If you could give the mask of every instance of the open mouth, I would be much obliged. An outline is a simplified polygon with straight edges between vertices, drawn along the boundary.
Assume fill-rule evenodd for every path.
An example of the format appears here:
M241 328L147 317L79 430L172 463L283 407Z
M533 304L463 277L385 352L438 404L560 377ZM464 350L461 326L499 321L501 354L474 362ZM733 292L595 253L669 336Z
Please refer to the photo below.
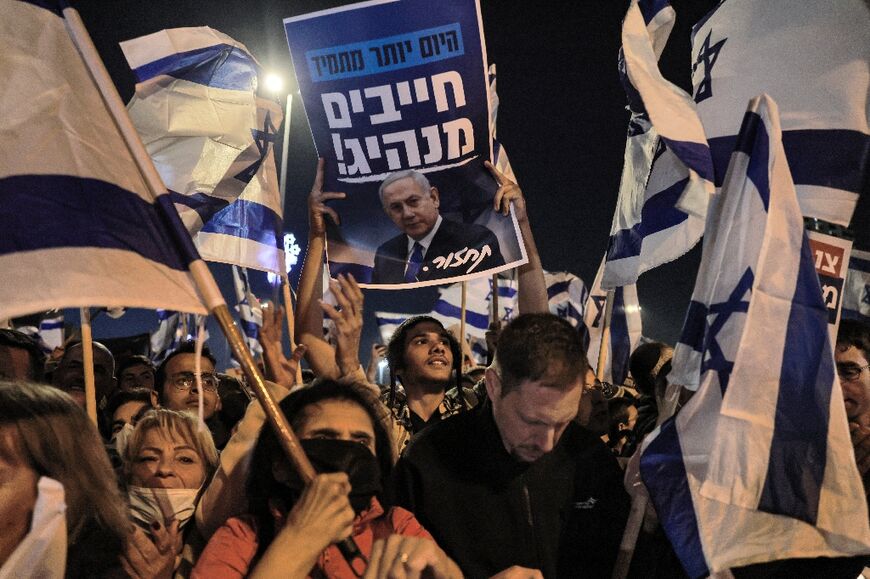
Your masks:
M427 361L427 365L435 367L448 367L449 365L448 361L444 358L440 357L434 357L436 358L431 358Z

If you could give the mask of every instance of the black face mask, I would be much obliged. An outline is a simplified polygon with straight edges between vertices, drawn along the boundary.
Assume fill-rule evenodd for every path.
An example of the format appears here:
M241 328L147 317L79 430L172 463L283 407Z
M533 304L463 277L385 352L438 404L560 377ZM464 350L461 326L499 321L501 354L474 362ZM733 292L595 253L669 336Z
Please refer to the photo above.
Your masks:
M380 466L377 459L369 449L357 442L331 439L306 439L301 441L301 446L318 473L344 472L348 474L352 489L349 496L350 503L357 515L368 507L372 497L382 490ZM292 469L289 480L285 483L275 483L279 491L284 490L278 496L286 496L289 490L291 504L297 500L305 486L295 469Z

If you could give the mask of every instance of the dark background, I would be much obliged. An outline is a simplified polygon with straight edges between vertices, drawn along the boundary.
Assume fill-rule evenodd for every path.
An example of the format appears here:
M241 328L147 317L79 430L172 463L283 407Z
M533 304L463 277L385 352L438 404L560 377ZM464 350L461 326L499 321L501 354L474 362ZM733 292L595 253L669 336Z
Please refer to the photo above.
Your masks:
M577 2L534 2L510 0L480 0L489 62L498 64L498 134L528 201L530 218L545 270L573 272L590 285L606 247L622 168L628 113L616 66L622 20L628 1L588 0ZM261 1L113 0L82 0L75 3L125 102L134 93L134 80L117 43L166 28L208 25L245 44L264 68L282 74L288 91L295 92L295 81L282 24L282 18L349 3L323 0ZM700 245L688 255L641 276L639 285L645 336L673 343L677 339L700 257ZM299 98L293 102L285 210L285 230L293 232L304 249L307 236L306 198L313 177L316 156ZM690 87L690 27L716 4L716 0L673 1L678 19L661 60L663 75L684 88ZM378 337L374 310L418 312L428 311L437 293L436 287L416 290L366 292L366 328L361 356L366 363L369 344ZM132 311L117 321L102 316L94 322L96 337L134 334L157 327L153 312ZM230 305L234 303L229 266L212 266ZM271 295L263 274L255 273L252 282L261 299ZM211 327L211 344L226 364L225 348L216 327ZM68 312L68 321L75 322L75 312Z

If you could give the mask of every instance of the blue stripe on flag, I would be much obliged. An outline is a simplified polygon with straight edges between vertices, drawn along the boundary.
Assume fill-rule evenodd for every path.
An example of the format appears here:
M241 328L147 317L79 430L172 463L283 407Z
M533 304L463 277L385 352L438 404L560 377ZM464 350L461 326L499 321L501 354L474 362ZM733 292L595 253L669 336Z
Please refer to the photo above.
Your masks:
M684 322L679 342L688 345L695 351L700 352L703 350L704 340L707 328L707 323L708 307L703 303L692 300L689 305Z
M215 88L244 91L256 90L259 67L250 55L239 48L226 44L218 44L184 52L175 53L143 65L133 70L138 82L142 82L159 75L165 74L180 79Z
M247 239L272 247L277 247L277 239L282 227L281 217L274 211L268 207L250 200L238 199L214 215L202 228L201 232L231 235Z
M866 272L870 272L870 261L862 259L852 254L849 261L849 269Z
M158 204L164 201L168 203L168 195L160 196L155 204L151 204L137 195L105 181L66 175L14 175L0 179L0 220L4 225L3 234L0 238L0 254L58 248L87 247L132 251L148 259L176 270L186 270L186 263L182 263L178 249L171 243L184 241L179 234L176 239L166 239L165 206ZM187 241L185 258L197 254L185 230ZM173 207L171 211L179 219Z
M440 299L435 303L433 311L445 316L459 320L461 316L461 308ZM477 328L486 330L488 328L489 320L488 315L466 310L466 323Z
M257 339L259 331L259 325L252 321L240 317L240 324L243 330L245 335L249 338L253 339Z
M828 440L830 395L835 376L828 334L828 314L821 297L821 291L807 236L804 234L797 281L786 332L773 434L766 478L758 509L771 513L789 516L815 525L826 464L826 452Z
M643 481L648 490L663 528L667 535L687 574L691 577L703 577L709 574L701 544L700 535L682 453L679 436L674 418L670 418L662 424L659 435L651 441L641 455L640 470Z
M199 192L189 195L170 190L169 193L173 203L185 206L195 211L199 216L203 223L207 222L222 209L230 204L227 200L207 195Z
M782 141L795 185L811 185L828 187L860 194L870 158L870 137L858 131L846 130L805 130L782 131ZM709 139L709 144L715 170L715 186L720 187L724 179L730 157L736 146L737 136L731 135Z
M68 6L68 3L63 0L21 0L25 2L44 9L57 15L62 17L62 10Z
M649 24L656 15L662 10L671 5L667 0L639 0L638 6L644 19L645 24Z
M516 295L517 291L516 288L507 286L499 286L498 293L499 297L503 297L512 298Z
M746 172L746 176L755 186L762 200L765 211L768 211L770 200L769 171L768 164L770 152L769 136L760 116L754 112L746 112L737 139L735 150L742 152L749 156L749 162Z
M672 150L682 163L706 180L712 182L714 177L714 167L710 157L708 145L689 141L679 141L661 136L662 141Z
M64 328L64 321L52 321L48 322L44 321L39 323L39 330L51 330Z
M675 207L688 181L687 177L648 199L644 204L641 216L641 221L630 228L621 230L610 237L606 260L611 261L640 255L641 247L644 237L654 234L679 224L688 219L688 215Z
M408 318L385 318L377 317L377 322L379 326L390 325L399 325L404 322Z
M627 315L625 309L624 288L618 285L614 291L614 307L611 319L611 378L614 384L623 385L628 374L628 366L631 349L630 339L627 322Z
M555 283L547 288L548 299L551 299L555 296L559 294L564 292L568 292L570 284L570 280Z

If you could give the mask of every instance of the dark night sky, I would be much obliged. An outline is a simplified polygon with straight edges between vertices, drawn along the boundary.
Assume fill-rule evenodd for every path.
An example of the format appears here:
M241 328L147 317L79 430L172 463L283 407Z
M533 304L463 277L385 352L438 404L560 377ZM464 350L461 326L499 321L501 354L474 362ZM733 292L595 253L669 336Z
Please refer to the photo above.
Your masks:
M528 200L531 223L546 270L575 272L590 285L606 246L620 178L628 116L616 66L625 1L587 0L576 2L521 2L513 0L481 0L488 58L498 66L499 117L498 134ZM132 96L134 82L117 42L168 28L206 25L221 31L244 43L265 68L281 72L293 87L295 83L282 25L282 18L347 3L323 0L206 2L179 0L83 0L75 2L125 102ZM683 314L691 294L700 253L699 247L685 257L643 275L638 285L646 336L673 342L678 337ZM284 228L306 239L305 199L313 176L315 153L301 106L294 106ZM666 77L687 89L690 82L690 27L715 4L715 0L672 0L678 19L660 64ZM436 292L431 288L401 292L368 291L365 344L376 337L374 309L426 311ZM230 276L224 267L215 267L216 273L223 286ZM104 326L103 335L124 333L120 328Z

